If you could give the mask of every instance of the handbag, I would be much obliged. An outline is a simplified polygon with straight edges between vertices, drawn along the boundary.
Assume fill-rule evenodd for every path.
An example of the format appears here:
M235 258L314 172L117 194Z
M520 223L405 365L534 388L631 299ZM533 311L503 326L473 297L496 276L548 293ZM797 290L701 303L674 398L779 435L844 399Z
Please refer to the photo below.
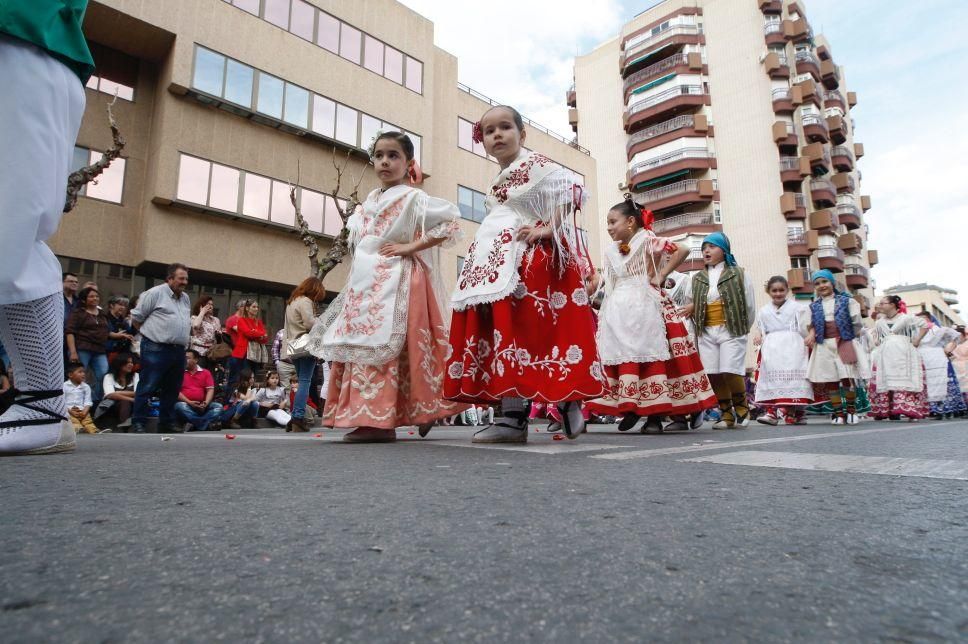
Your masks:
M233 349L226 334L218 333L216 335L216 341L209 350L206 356L211 360L222 360L230 356L231 356Z
M313 356L309 350L310 342L310 338L309 333L304 333L294 339L287 342L287 360L295 360Z
M251 362L262 365L269 362L269 356L267 347L259 342L249 340L247 350L246 359Z

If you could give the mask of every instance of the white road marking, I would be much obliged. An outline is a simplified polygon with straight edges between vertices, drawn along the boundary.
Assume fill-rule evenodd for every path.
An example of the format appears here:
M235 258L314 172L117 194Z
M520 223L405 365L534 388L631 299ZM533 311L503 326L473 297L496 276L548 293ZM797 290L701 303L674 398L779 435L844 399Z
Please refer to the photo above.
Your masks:
M445 441L435 441L430 444L438 446L469 448L522 452L540 454L555 455L591 451L597 451L613 449L619 449L620 446L603 445L569 441L571 443L557 442L562 444L477 444L469 442Z
M856 430L845 429L834 432L795 435L764 439L757 439L742 441L733 441L710 444L631 451L590 456L590 458L613 460L626 460L646 458L657 456L726 449L733 449L746 446L793 442L830 438L856 436L866 434L910 430L922 430L927 428L945 425L945 423L936 423L924 424L916 423L884 427ZM723 430L735 432L739 430Z
M714 455L683 459L683 462L695 462L789 469L870 474L960 480L968 480L968 462L962 461L928 459L785 452L745 451L738 451Z

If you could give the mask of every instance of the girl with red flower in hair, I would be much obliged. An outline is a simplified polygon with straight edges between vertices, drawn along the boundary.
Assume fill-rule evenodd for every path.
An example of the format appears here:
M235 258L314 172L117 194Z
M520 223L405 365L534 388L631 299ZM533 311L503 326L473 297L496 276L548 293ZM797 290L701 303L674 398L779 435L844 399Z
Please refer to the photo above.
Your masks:
M574 174L544 156L521 147L527 135L521 115L511 107L499 106L489 109L474 130L474 136L497 161L501 169L486 198L487 213L466 256L451 303L454 310L444 392L448 399L473 403L501 402L502 416L472 438L477 443L526 443L530 401L555 404L561 414L564 434L573 440L585 429L579 401L600 397L603 391L601 367L597 357L592 314L582 277L591 269L576 223L583 196Z
M652 211L641 210L627 194L626 200L614 206L607 214L607 231L615 243L606 247L604 267L604 297L598 319L598 347L608 385L607 395L586 404L594 414L622 416L618 430L629 431L642 416L648 418L641 433L659 433L665 430L680 431L689 429L690 423L686 416L699 415L702 410L715 406L716 400L695 346L675 306L662 289L668 277L688 256L690 249L652 233ZM673 421L663 429L662 416L673 416Z

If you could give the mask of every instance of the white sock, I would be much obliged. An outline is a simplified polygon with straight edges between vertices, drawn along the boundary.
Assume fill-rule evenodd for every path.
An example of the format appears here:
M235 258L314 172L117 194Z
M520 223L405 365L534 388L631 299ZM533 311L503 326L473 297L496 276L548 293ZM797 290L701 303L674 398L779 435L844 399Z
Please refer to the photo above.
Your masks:
M0 306L0 338L10 356L15 388L22 392L62 390L64 378L63 351L63 299L59 292L50 296L27 302ZM51 446L60 438L61 421L51 418L49 424L0 428L0 452L20 451ZM0 424L11 421L49 418L44 414L15 404L0 417ZM62 416L67 416L63 395L29 404Z

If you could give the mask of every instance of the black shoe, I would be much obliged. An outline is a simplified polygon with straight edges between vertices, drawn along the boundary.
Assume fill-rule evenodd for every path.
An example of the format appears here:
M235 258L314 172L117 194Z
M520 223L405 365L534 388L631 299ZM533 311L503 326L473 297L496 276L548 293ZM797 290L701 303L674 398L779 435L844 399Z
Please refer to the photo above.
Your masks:
M665 432L675 431L674 432L688 431L690 427L684 416L678 416L673 418L673 420L662 429Z
M561 422L564 434L569 439L573 440L579 437L585 428L585 422L581 410L580 402L575 401L567 402L556 405L556 406L562 418Z
M132 423L130 430L131 433L140 434L145 434L145 429L144 425L136 423Z
M220 431L222 430L222 426L220 421L212 421L207 428L208 431Z
M628 431L633 428L638 421L640 417L636 414L631 412L625 414L618 426L618 430L622 432Z
M704 416L703 412L699 412L691 415L689 419L689 428L694 430L701 428L704 422Z
M657 416L649 416L644 426L640 429L640 433L645 434L658 434L663 433L663 428L661 422L661 417Z
M892 414L890 415L889 415L888 419L892 421L899 421L902 417L898 414Z

